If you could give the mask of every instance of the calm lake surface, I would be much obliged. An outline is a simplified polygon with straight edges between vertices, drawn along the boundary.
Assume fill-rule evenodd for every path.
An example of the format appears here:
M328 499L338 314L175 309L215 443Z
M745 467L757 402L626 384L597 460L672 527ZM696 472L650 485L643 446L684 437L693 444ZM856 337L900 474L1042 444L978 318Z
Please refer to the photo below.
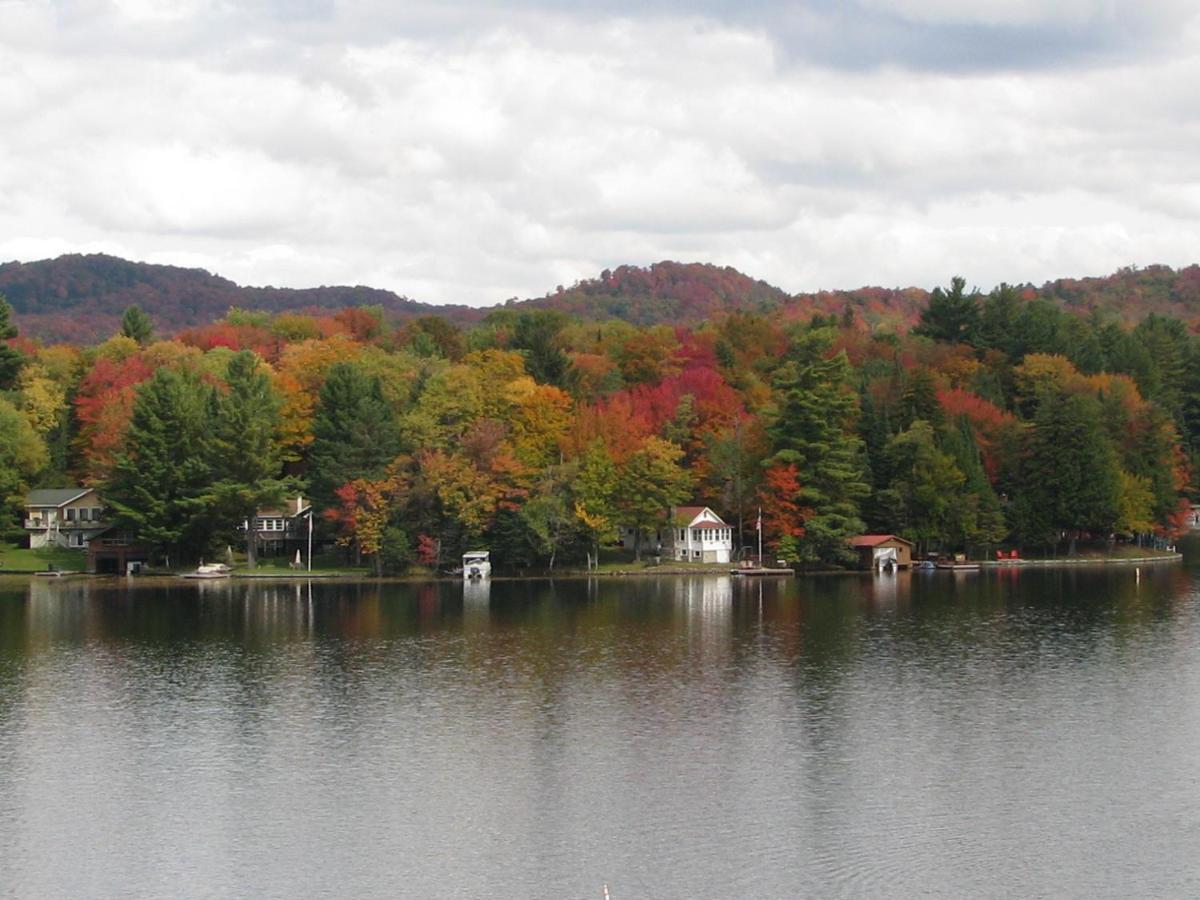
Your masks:
M326 897L601 898L607 882L613 899L825 897L1188 897L1200 890L1200 569L1158 567L762 580L686 577L637 580L500 581L465 593L462 584L280 583L16 579L0 580L0 897Z

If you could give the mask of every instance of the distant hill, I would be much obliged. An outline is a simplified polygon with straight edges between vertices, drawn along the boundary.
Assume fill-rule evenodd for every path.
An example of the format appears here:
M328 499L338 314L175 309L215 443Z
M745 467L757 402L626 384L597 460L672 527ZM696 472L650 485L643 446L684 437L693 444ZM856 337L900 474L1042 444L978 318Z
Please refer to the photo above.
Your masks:
M462 306L429 306L386 291L363 286L298 289L244 287L203 270L135 262L97 253L93 255L66 255L50 260L27 263L13 262L0 265L0 294L4 294L17 315L16 320L23 334L49 340L93 343L117 331L123 310L134 303L150 314L159 332L167 334L220 319L231 306L275 312L336 310L348 306L381 305L390 318L398 321L424 314L444 315L464 322L480 318L481 311Z
M1046 284L1037 292L1039 296L1062 305L1066 309L1085 313L1095 309L1128 321L1137 321L1153 313L1178 318L1194 326L1200 323L1200 265L1193 265L1177 270L1164 265L1154 265L1141 268L1128 267L1108 276L1077 279L1060 279Z
M732 268L664 261L645 268L627 265L602 272L598 278L583 281L569 288L558 288L553 294L524 302L530 307L556 309L587 319L620 319L638 325L701 321L719 314L737 311L769 312L780 309L791 300L787 293L763 281L754 279Z
M220 319L231 306L270 311L322 312L349 306L377 305L395 324L419 315L441 315L463 326L480 320L495 308L427 305L388 291L362 286L336 286L299 289L244 287L203 270L135 262L105 255L65 255L52 260L0 264L0 289L14 309L21 333L46 340L92 344L117 331L122 310L136 303L151 315L161 335ZM666 261L644 267L622 266L542 297L502 304L505 309L540 308L557 309L587 320L614 318L640 325L691 324L734 312L754 312L789 320L806 319L815 313L853 318L870 326L902 330L915 323L929 296L920 288L889 289L877 287L794 295L728 267ZM1083 315L1095 309L1134 322L1153 312L1181 318L1193 326L1200 322L1200 265L1177 270L1164 266L1125 269L1106 277L1055 280L1042 286L1023 285L1025 297L1041 297Z

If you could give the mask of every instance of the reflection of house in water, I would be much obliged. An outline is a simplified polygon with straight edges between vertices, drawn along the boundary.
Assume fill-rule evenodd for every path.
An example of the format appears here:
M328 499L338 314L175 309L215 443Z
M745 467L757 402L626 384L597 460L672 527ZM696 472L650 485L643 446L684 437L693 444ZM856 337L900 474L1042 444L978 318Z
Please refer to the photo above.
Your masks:
M867 599L871 607L881 610L891 610L908 605L911 599L913 576L909 571L895 573L881 572L871 575L868 588L865 583L863 594Z
M878 572L871 577L871 597L876 604L890 606L895 604L897 597L897 583L903 577L907 580L907 576L901 576L893 572Z
M489 603L491 584L490 579L464 579L463 586L463 596L464 606L472 605L477 606L485 606Z
M732 600L733 596L732 579L729 575L717 577L680 577L675 580L675 593L677 604L685 609L690 622L698 623L706 627L719 624L722 629L727 629L732 617Z
M96 612L88 606L91 585L88 579L80 578L70 579L32 578L28 586L27 622L32 633L50 637L56 640L73 640L88 633L93 625L89 620Z

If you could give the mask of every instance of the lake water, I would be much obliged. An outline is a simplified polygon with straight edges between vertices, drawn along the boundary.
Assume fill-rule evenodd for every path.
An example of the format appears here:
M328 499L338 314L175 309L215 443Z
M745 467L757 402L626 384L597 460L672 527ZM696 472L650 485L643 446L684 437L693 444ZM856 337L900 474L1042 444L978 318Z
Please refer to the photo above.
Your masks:
M612 898L969 897L1152 897L1200 895L1200 586L1190 566L732 581L727 578L501 581L465 592L462 584L218 583L0 580L0 897L328 897L597 898L607 883Z

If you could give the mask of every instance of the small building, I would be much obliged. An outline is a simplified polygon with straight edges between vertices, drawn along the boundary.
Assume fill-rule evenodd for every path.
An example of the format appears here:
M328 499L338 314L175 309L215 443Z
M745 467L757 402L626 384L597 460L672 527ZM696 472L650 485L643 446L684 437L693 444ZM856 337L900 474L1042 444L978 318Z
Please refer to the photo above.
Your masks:
M910 568L912 563L913 542L892 534L881 534L877 535L859 535L850 539L849 544L858 552L860 569L872 570L880 568L890 563L898 568Z
M94 574L115 574L119 575L138 574L144 567L149 565L153 551L151 546L140 541L131 530L110 526L92 537L87 548L87 572Z
M303 548L308 541L311 506L302 496L298 496L279 507L264 508L257 511L253 523L253 532L257 554L265 556L277 556L290 555L294 550Z
M57 489L41 489L30 491L24 501L25 512L24 529L28 534L30 549L52 547L86 549L91 539L108 527L104 513L104 504L93 488L73 487Z
M728 564L732 558L732 529L709 507L687 506L672 508L669 520L655 530L642 533L642 552L683 561ZM632 549L636 538L635 529L622 526L618 531L623 548Z

